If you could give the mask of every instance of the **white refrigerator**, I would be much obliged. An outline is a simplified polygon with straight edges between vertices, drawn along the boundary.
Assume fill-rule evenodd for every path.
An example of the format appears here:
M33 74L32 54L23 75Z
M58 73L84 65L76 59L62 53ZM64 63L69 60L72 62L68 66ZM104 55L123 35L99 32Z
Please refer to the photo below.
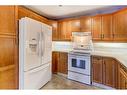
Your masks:
M51 80L51 60L52 54L52 27L43 23L40 22L27 17L26 17L19 20L19 89L39 89L43 86L49 81Z

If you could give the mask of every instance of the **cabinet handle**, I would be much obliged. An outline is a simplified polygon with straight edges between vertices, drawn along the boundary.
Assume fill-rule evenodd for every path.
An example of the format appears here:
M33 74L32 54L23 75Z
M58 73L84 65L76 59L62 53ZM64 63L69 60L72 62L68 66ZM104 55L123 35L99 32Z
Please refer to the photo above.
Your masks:
M104 38L104 33L103 35L103 40Z
M125 81L125 86L127 86L127 81Z
M112 34L113 39L114 38L114 34Z

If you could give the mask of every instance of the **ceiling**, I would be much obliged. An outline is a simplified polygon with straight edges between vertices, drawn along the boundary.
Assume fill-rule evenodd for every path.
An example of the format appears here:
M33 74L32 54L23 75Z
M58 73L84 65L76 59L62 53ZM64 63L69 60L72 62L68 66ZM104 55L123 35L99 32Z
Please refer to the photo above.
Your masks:
M89 5L85 6L87 5L82 6L76 5L28 5L30 6L26 5L28 6L24 6L40 14L41 15L42 15L50 19L61 19L69 17L73 17L85 15L92 15L100 13L108 13L113 12L122 8L126 6L107 6L93 5Z

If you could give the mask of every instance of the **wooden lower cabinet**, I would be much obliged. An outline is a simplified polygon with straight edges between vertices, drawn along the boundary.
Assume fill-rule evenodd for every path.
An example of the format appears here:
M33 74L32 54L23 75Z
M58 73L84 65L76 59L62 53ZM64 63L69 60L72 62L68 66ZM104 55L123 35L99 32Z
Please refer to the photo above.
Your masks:
M103 84L104 84L111 87L116 88L118 88L118 65L115 59L107 57L103 57Z
M55 73L57 73L57 67L59 60L59 52L52 52L52 71L53 75Z
M122 69L123 66L120 66L119 71L119 89L127 89L127 69L126 71L123 67Z
M57 67L58 69L59 74L60 73L67 74L68 70L67 71L68 65L68 53L60 52L59 57L59 62Z
M103 68L102 60L103 62L102 57L98 56L92 56L92 81L94 82L101 83L102 85L103 79L103 72L102 69L103 71L102 66Z
M118 67L115 59L107 57L96 56L92 56L92 81L98 83L106 85L114 88L118 88Z
M67 74L68 70L67 71L68 65L68 53L60 52L53 52L52 55L52 73L60 73Z

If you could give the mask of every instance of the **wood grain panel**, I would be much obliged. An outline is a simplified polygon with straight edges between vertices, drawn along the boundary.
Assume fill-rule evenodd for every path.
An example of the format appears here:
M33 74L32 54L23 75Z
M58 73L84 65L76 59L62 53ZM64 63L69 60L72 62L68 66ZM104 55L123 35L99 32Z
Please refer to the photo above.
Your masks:
M14 63L15 50L15 46L14 39L12 38L0 38L0 54L1 52L0 57L0 67L1 67L14 64L15 62Z
M92 56L92 81L94 82L101 83L102 85L103 81L103 65L102 61L103 63L102 57L98 56Z
M113 35L112 30L112 15L103 15L102 18L102 40L106 41L110 41L113 40L112 33Z
M96 41L97 40L101 40L102 38L101 33L102 35L101 26L102 28L101 24L102 20L101 16L96 16L92 17L92 39Z
M58 25L57 21L51 20L50 21L52 28L52 39L53 41L58 40L59 40L59 34L58 29Z
M118 71L117 66L118 64L117 63L113 58L103 57L103 84L104 84L111 87L116 88L117 88L118 84L118 79L117 74L118 76L117 71Z
M60 52L59 59L58 67L56 68L58 68L58 72L65 74L69 73L68 72L68 54L66 53Z
M126 70L125 66L122 66L120 63L119 68L119 86L118 84L119 88L120 89L127 89L127 68Z
M15 21L15 7L13 6L0 6L0 34L4 34L15 35L15 24L16 26Z
M122 11L121 11L114 14L113 15L113 35L114 33L113 37L114 35L114 40L117 41L127 41L127 9Z
M16 73L15 68L16 68L15 65L7 65L9 66L0 67L0 89L16 89L16 83L15 85L16 81L15 76L15 71Z
M80 28L81 26L81 31L86 32L91 32L92 31L91 28L92 24L92 20L90 16L89 17L85 16L87 17L82 17L80 20L81 25Z
M48 19L40 15L33 11L22 6L18 6L18 10L19 16L18 14L20 20L22 17L28 17L34 19L43 23L45 23L49 25L50 25L50 23Z
M58 69L59 56L59 52L52 52L52 73L57 73Z

